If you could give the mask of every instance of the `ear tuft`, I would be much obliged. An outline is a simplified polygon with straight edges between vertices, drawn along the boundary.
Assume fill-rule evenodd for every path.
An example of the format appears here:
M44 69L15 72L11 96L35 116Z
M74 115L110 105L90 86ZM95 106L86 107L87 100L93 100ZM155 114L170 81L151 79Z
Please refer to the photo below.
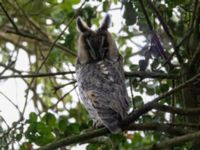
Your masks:
M100 29L105 30L107 30L109 28L111 21L110 15L108 14L107 13L100 27Z
M79 31L84 33L85 32L89 30L89 28L85 22L83 21L81 17L78 17L77 20L77 27Z

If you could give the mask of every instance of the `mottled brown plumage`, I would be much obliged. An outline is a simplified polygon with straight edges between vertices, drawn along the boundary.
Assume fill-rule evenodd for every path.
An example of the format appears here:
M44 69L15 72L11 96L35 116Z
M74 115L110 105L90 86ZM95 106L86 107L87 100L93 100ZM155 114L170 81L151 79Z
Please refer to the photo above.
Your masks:
M83 22L81 18L77 18L77 26L80 32L81 32L78 43L78 55L76 67L76 73L79 91L81 99L89 114L93 121L95 126L99 126L103 125L107 128L113 133L117 133L121 131L121 129L119 126L120 121L127 117L127 112L129 108L129 101L124 81L125 80L124 76L122 58L119 53L114 40L111 35L107 30L109 26L110 21L110 17L107 15L98 30L93 31Z

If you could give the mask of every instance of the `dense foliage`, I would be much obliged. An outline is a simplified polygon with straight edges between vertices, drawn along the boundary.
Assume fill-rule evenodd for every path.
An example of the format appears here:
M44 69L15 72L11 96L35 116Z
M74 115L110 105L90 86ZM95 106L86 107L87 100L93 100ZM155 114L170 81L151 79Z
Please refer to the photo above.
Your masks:
M119 1L115 0L99 0L95 1L91 0L14 0L0 0L0 77L1 83L7 82L16 78L25 84L24 95L21 100L22 105L19 106L15 99L9 99L10 95L0 91L0 95L4 97L13 107L19 114L18 120L13 120L12 124L7 124L7 118L2 115L0 109L0 145L1 149L14 149L27 150L37 148L45 149L46 144L54 145L57 148L65 147L70 148L75 145L87 143L86 149L90 150L99 149L114 149L125 150L138 148L145 149L161 149L165 148L172 149L181 149L198 148L200 144L198 138L200 138L199 127L199 117L200 89L199 85L200 57L200 4L199 0L126 0ZM130 98L133 103L131 110L143 110L133 123L129 121L130 127L126 124L124 133L114 135L108 134L107 130L102 129L98 130L92 129L92 124L85 109L82 105L77 94L75 73L74 75L75 68L78 33L76 27L76 17L80 16L86 21L89 26L97 27L105 13L109 13L113 19L112 27L117 27L111 31L118 45L120 52L124 58L124 66L126 70L126 83ZM156 103L151 103L147 110L145 104L157 97ZM27 68L20 68L19 64L24 62L28 59ZM30 104L33 110L28 110ZM121 16L116 16L116 14L121 14Z

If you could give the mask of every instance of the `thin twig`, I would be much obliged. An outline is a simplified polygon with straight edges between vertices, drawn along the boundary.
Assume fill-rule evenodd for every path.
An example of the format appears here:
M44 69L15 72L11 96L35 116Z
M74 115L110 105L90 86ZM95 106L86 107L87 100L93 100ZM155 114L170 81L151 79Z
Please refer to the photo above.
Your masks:
M19 31L17 26L8 13L0 1L0 6L7 17L13 26L16 32L18 33Z
M147 0L147 2L151 8L155 13L158 19L163 27L164 30L166 34L169 38L170 42L171 42L173 47L178 60L181 65L183 64L183 60L180 54L179 53L179 47L177 47L176 42L173 36L172 36L168 27L164 20L157 9L156 8L154 4L153 4L151 0Z
M54 87L54 91L56 92L60 89L63 88L68 85L75 84L76 82L76 80L74 80L70 82L65 84Z
M7 96L2 92L0 90L0 94L10 102L18 111L20 116L22 115L20 110L18 106Z
M48 46L53 45L58 48L69 54L73 56L77 56L76 55L73 51L68 48L61 45L57 43L54 43L46 39L41 38L27 32L25 32L21 30L20 32L16 32L11 29L6 29L7 34L8 33L11 33L25 37L36 40L39 42L41 42L47 45Z
M17 78L39 78L44 77L55 76L60 75L73 74L76 72L72 71L66 71L68 72L64 72L50 73L42 73L34 74L20 75L12 75L0 76L0 79Z
M35 24L31 18L29 18L29 17L25 12L24 10L16 0L15 2L17 5L19 9L19 11L20 9L23 15L24 17L25 15L26 21L27 19L29 23L38 31L40 31L38 32L42 34L44 38L48 38L48 35L44 32L42 30L36 23Z
M14 61L10 61L8 65L4 67L5 68L1 71L0 76L1 77L12 65L16 62Z
M133 106L133 109L137 108L136 107L134 99L133 90L132 79L130 77L129 81L131 94L131 98Z
M0 119L0 123L2 123L1 120L4 122L8 129L10 128L8 124L2 115L1 117L0 115L1 121Z
M190 29L183 37L180 41L176 46L178 48L180 48L181 45L184 44L185 41L189 38L193 31L193 29Z
M59 99L58 100L56 103L49 107L49 109L51 109L58 105L59 101L60 102L68 95L74 90L76 90L74 89L78 86L76 84L72 89L65 94Z

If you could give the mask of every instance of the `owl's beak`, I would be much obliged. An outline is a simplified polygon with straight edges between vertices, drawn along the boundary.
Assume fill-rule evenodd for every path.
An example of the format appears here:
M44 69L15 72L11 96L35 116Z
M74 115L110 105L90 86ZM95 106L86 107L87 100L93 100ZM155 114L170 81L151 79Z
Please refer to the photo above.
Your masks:
M93 48L92 44L91 44L89 39L86 39L86 41L89 46L90 47L89 52L91 56L94 60L98 60L99 58L103 59L105 54L105 49L103 47L105 39L105 38L106 37L102 36L100 44L98 48L98 49Z
M104 35L103 37L102 35L101 42L99 49L99 52L102 59L104 58L105 53L105 49L103 47L105 39Z
M95 60L97 59L95 51L92 46L89 40L90 39L86 39L87 42L90 48L89 52L92 58Z

